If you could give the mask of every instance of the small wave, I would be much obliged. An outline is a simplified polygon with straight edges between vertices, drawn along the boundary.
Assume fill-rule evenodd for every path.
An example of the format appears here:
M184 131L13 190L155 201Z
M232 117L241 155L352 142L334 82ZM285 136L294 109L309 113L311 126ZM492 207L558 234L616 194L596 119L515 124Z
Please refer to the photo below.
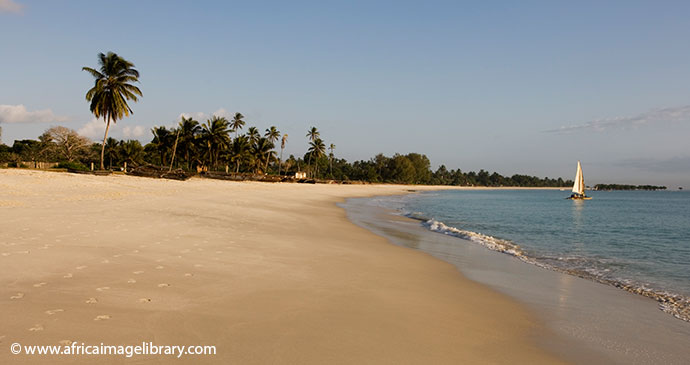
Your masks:
M442 222L432 219L417 218L409 214L405 214L409 217L423 221L423 225L432 231L471 241L481 245L491 250L511 255L523 261L543 268L609 285L656 300L659 304L659 308L663 311L670 314L679 319L690 322L690 298L663 290L656 290L651 288L645 283L636 282L626 279L613 278L609 277L610 270L606 268L587 267L588 258L578 257L530 257L515 242L479 233L448 226ZM578 265L571 266L575 261ZM563 266L554 263L561 262Z
M510 241L475 232L463 230L445 225L444 223L431 219L430 219L423 223L428 228L433 231L469 240L480 244L492 250L512 255L518 257L525 257L524 253L518 245Z

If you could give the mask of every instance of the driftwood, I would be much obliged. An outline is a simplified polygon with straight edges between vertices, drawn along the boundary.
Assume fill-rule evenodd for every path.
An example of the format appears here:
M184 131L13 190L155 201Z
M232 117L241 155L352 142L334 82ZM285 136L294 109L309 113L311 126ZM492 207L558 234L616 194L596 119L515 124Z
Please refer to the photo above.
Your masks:
M161 178L177 180L186 180L193 176L193 174L178 168L178 169L169 170L169 168L152 165L144 165L133 168L126 173L129 175L144 177L157 178Z

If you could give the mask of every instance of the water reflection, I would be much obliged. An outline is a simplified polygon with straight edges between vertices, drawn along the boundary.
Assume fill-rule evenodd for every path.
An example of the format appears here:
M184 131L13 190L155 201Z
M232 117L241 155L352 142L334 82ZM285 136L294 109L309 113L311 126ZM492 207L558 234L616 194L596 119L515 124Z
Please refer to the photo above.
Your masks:
M583 222L583 214L584 206L585 202L582 200L572 200L573 205L572 208L573 222L573 226L578 230L584 225Z

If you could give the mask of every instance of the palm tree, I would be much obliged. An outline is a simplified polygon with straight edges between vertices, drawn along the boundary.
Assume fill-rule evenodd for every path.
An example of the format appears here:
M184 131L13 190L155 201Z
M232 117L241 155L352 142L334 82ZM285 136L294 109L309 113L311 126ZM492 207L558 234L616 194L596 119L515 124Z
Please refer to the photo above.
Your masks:
M275 143L280 137L280 133L275 126L271 126L271 127L266 129L266 131L264 135L271 143Z
M280 175L282 170L282 161L283 151L285 147L288 138L288 134L284 134L281 141L281 149L279 161L279 170L278 175Z
M245 121L243 121L244 116L241 113L237 112L234 116L230 124L231 131L235 131L236 137L238 136L238 131L243 128L244 124L245 126Z
M110 137L106 140L105 156L107 156L109 160L109 169L112 169L113 159L114 157L117 158L117 155L118 147L120 143L117 139Z
M225 117L214 116L203 125L203 136L205 140L209 155L209 160L210 168L213 168L216 164L221 150L228 148L230 146L229 127L229 123Z
M166 165L165 160L166 153L170 147L171 137L172 135L169 130L162 126L152 128L151 131L154 137L151 143L154 145L159 154L160 158L160 166Z
M186 118L183 116L179 124L180 138L179 143L179 147L183 151L187 165L187 169L191 169L191 155L195 147L195 143L202 129L197 121L191 118Z
M247 136L242 135L235 138L230 149L229 154L230 161L235 164L236 168L234 172L239 173L240 166L241 162L247 159L250 146Z
M318 128L312 126L308 131L308 134L307 132L306 137L308 137L311 142L315 141L320 136L320 132L316 129ZM311 154L309 154L308 161L308 166L312 165L311 164Z
M336 144L331 143L329 147L330 152L329 155L330 169L330 173L331 177L333 177L332 170L333 166L334 152L336 146L334 145Z
M121 160L129 165L135 165L143 160L144 149L138 140L128 140L121 143L119 148L119 152Z
M100 170L104 170L104 158L106 141L111 120L114 123L134 113L127 103L128 100L138 101L137 96L143 96L139 88L131 84L139 81L139 72L133 68L134 64L112 52L107 54L99 53L99 70L84 66L82 70L89 72L95 79L94 86L88 90L85 97L90 103L90 110L98 120L101 116L106 123L106 127L101 151Z
M326 148L324 143L321 139L317 137L312 141L310 143L310 147L308 151L310 161L313 155L316 165L316 173L314 177L318 176L318 159L324 155Z
M252 151L254 155L255 159L255 166L258 172L259 169L263 168L264 174L266 173L268 166L269 162L274 158L275 152L273 151L274 145L268 138L260 137L252 146Z
M306 137L308 137L310 141L314 141L316 138L320 137L320 133L317 129L316 127L311 127L308 131Z
M255 127L249 127L247 133L250 143L252 143L252 144L257 142L261 136L257 128Z

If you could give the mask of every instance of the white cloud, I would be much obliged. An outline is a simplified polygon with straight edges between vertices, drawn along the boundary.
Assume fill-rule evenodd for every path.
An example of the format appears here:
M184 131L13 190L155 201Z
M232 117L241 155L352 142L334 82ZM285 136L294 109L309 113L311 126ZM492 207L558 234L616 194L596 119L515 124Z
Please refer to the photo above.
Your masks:
M0 123L58 123L67 121L68 117L57 116L49 109L33 111L28 111L24 105L20 104L18 105L0 105Z
M122 129L122 134L126 139L137 138L142 136L145 134L146 130L143 126L138 125L136 126L132 126L134 127L127 126Z
M139 125L122 127L118 124L112 123L109 130L109 137L129 139L137 139L145 135L148 130L146 127ZM79 134L95 141L102 141L105 131L106 124L103 120L94 118L77 130Z
M214 112L210 114L204 112L182 113L178 116L178 121L183 117L188 118L192 118L197 121L201 123L205 122L213 116L224 117L228 119L232 118L232 114L223 108L220 108Z
M690 104L683 106L656 109L640 114L633 116L622 116L618 117L597 119L584 123L567 126L563 126L557 129L548 130L545 132L556 133L569 133L583 131L593 131L600 132L612 129L623 129L662 122L683 121L690 121Z
M10 0L0 0L0 13L22 13L23 7L23 5L15 2L16 1Z

